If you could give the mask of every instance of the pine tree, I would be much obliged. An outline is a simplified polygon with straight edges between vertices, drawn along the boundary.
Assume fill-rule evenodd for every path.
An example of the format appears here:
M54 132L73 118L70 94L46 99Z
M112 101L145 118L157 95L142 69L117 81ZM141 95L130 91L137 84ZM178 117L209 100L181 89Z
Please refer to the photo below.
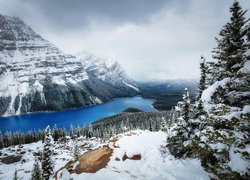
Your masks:
M164 117L162 117L160 125L160 130L162 131L166 131L167 129Z
M88 127L88 136L86 137L90 138L93 137L93 129L92 124L89 124Z
M36 158L35 160L34 167L32 173L32 180L42 180L43 178L42 177L42 173L40 167L39 162Z
M247 36L246 41L247 47L246 56L248 61L250 61L250 50L249 52L250 48L250 24L249 22L246 28L246 38Z
M203 109L203 103L201 98L202 96L202 94L206 87L206 72L207 70L205 58L202 56L201 55L200 68L200 79L198 87L197 103L196 107L197 113L198 115L202 114L204 110Z
M63 127L62 134L63 139L65 139L67 135L67 132L65 127Z
M59 131L56 124L55 123L53 130L53 135L54 141L58 141L59 137Z
M74 157L74 161L77 161L80 155L80 150L77 144L75 144L74 149L73 155Z
M246 26L245 26L249 19L245 20L247 19L243 16L245 15L247 11L243 11L240 5L239 6L239 2L235 1L230 9L230 12L232 15L230 19L230 22L226 24L220 32L219 34L221 38L220 39L216 38L218 45L214 50L213 53L214 53L213 57L218 60L218 63L220 68L219 72L219 80L222 80L223 78L236 76L235 75L239 69L243 67L244 62L246 61L246 57L245 53L247 49L247 46L245 38L247 31L247 30Z
M71 124L70 129L70 136L73 140L75 133L74 130L75 132L73 124Z
M185 88L185 91L183 95L183 99L182 112L182 116L185 121L188 122L189 118L189 112L190 102L189 93L187 88Z
M49 125L45 130L45 134L44 145L42 157L42 164L43 176L45 180L48 180L52 174L53 172L53 163L51 158L52 156L53 151L52 150L52 143L53 141L50 128Z
M4 143L2 133L0 130L0 149L4 148Z

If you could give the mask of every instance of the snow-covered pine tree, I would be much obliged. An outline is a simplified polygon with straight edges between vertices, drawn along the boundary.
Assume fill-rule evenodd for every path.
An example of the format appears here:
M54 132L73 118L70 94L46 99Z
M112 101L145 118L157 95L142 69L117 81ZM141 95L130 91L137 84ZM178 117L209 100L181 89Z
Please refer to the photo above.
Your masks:
M4 144L2 132L0 130L0 149L4 148Z
M50 177L53 173L53 164L52 160L53 148L53 141L50 128L48 125L46 129L45 128L45 133L44 146L42 156L42 169L43 173L42 173L45 180L49 180Z
M30 179L35 180L42 180L43 178L42 177L42 173L38 159L35 159L35 162L33 166L34 166L33 169L32 174L32 178Z
M247 30L246 26L247 20L245 20L244 16L246 12L242 10L237 1L235 1L230 9L232 16L229 23L224 26L220 33L221 39L217 39L218 45L214 55L217 62L208 63L208 68L207 72L208 76L206 80L206 88L203 92L202 97L207 113L205 116L200 116L197 118L202 119L203 123L198 128L194 130L196 137L186 148L187 148L188 153L195 157L199 156L201 159L201 163L206 170L216 175L218 179L243 179L247 177L249 178L249 169L246 177L242 176L241 172L231 168L228 162L233 160L233 156L238 156L242 163L247 163L244 161L249 161L249 154L245 150L249 143L249 120L244 119L244 114L242 110L247 106L248 108L250 101L249 97L250 91L250 83L249 68L246 67L247 57L247 41ZM220 144L220 148L214 148L216 144ZM240 134L245 138L240 138L236 134ZM231 148L235 151L230 152Z
M75 129L72 123L70 126L70 137L73 139L75 135Z
M88 127L88 133L87 137L89 138L93 137L93 129L92 124L89 124Z
M179 101L177 104L175 108L175 118L177 119L173 120L177 123L173 123L171 127L167 130L168 135L167 139L168 143L167 147L169 148L169 151L177 157L182 157L185 153L185 145L189 144L190 138L190 132L191 128L190 117L190 104L189 93L187 88L185 88L185 90L183 94L183 101Z
M166 130L167 132L167 127L165 118L163 117L162 117L160 125L160 130L165 132Z
M65 140L66 136L67 136L67 132L65 127L63 127L62 134L63 139Z
M80 155L80 150L77 144L74 145L73 153L74 161L77 161Z
M120 126L119 128L120 132L124 133L124 125L123 121L121 121Z
M190 102L189 93L187 88L185 88L185 91L183 95L183 99L182 112L181 112L183 119L187 122L188 122L190 114L189 111L190 113L189 107L190 109Z
M53 130L53 135L54 141L58 141L60 134L59 133L59 129L58 129L56 124L55 123Z
M220 34L219 32L220 38L216 38L218 45L214 50L213 53L214 53L213 58L217 59L220 68L219 72L219 80L222 80L223 78L236 76L235 75L240 68L242 68L246 60L246 58L245 53L247 49L246 39L245 37L247 32L246 23L247 23L249 19L246 20L244 16L246 12L242 10L241 5L240 7L239 2L235 1L230 9L230 12L232 15L230 19L230 22L226 24L220 32Z
M196 107L197 115L201 115L204 111L203 107L203 103L201 98L202 94L206 87L206 72L207 70L205 57L201 56L200 65L200 79L198 87L198 91L197 98Z

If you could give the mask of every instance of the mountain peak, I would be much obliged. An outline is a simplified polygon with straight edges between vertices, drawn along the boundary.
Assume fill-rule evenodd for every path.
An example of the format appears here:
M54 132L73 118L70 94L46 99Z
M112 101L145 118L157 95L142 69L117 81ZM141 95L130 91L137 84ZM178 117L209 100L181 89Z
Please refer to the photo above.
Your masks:
M2 84L0 87L0 104L5 105L0 107L0 115L11 115L39 111L56 111L71 108L81 107L106 101L112 98L123 96L134 93L133 86L129 87L131 80L126 77L121 69L117 64L111 71L108 65L101 58L97 58L92 55L86 54L83 59L77 58L71 55L66 54L60 50L55 45L44 39L27 25L19 18L0 15L0 80Z
M1 31L0 34L0 38L3 40L8 40L23 41L27 41L31 40L33 41L37 40L41 41L45 41L43 38L34 31L32 30L30 26L26 25L23 20L18 17L14 17L2 15L0 15L0 27Z
M135 90L138 91L138 88L136 87L136 83L128 76L126 72L120 64L116 61L111 61L107 59L101 58L98 57L92 54L91 54L84 51L76 54L77 58L79 58L83 64L84 67L88 73L96 78L104 81L109 83L116 87L118 87L124 89L135 91Z

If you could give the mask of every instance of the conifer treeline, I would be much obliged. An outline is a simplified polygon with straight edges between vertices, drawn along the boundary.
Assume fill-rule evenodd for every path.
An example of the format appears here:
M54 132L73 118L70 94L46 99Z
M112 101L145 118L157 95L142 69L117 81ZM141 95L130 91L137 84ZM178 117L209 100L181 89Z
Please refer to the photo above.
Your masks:
M82 127L74 127L72 124L68 133L65 128L59 128L55 125L52 131L52 136L54 141L64 140L68 134L70 138L74 138L82 136L89 138L94 137L101 138L105 140L109 139L112 135L118 134L126 131L136 129L140 129L144 130L147 129L151 131L159 131L161 123L168 124L170 123L168 121L172 115L172 111L163 111L161 112L149 112L127 113L123 113L97 121L89 125ZM45 135L44 130L40 130L36 131L28 131L26 134L20 131L14 132L6 132L3 136L0 132L0 148L8 147L14 145L28 144L34 142L36 142L40 140L44 141Z
M27 144L34 142L36 142L40 140L44 140L45 135L43 130L33 131L31 130L26 133L20 131L12 132L5 132L4 135L0 132L0 149L14 145L18 145ZM53 138L57 141L60 138L65 138L67 134L66 129L64 128L57 128L56 124L52 131Z

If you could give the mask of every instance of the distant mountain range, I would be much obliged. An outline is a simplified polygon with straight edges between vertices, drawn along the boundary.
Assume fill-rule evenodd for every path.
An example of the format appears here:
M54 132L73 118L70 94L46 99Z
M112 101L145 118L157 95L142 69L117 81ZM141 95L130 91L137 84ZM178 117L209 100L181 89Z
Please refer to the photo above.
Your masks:
M13 115L41 111L56 111L71 108L81 107L104 102L115 97L130 96L136 95L139 91L136 83L128 77L126 73L118 62L108 63L104 60L87 53L81 53L76 56L70 55L65 53L59 49L53 44L43 38L35 32L18 17L11 17L0 15L0 106L0 115Z
M175 106L178 101L182 100L182 96L185 88L188 88L188 90L190 94L191 101L193 101L194 103L195 97L196 92L197 94L197 89L198 79L192 79L186 80L180 79L176 79L174 80L157 81L147 82L138 82L137 84L141 91L141 95L146 98L152 98L156 100L153 104L154 108L158 110L170 110Z

